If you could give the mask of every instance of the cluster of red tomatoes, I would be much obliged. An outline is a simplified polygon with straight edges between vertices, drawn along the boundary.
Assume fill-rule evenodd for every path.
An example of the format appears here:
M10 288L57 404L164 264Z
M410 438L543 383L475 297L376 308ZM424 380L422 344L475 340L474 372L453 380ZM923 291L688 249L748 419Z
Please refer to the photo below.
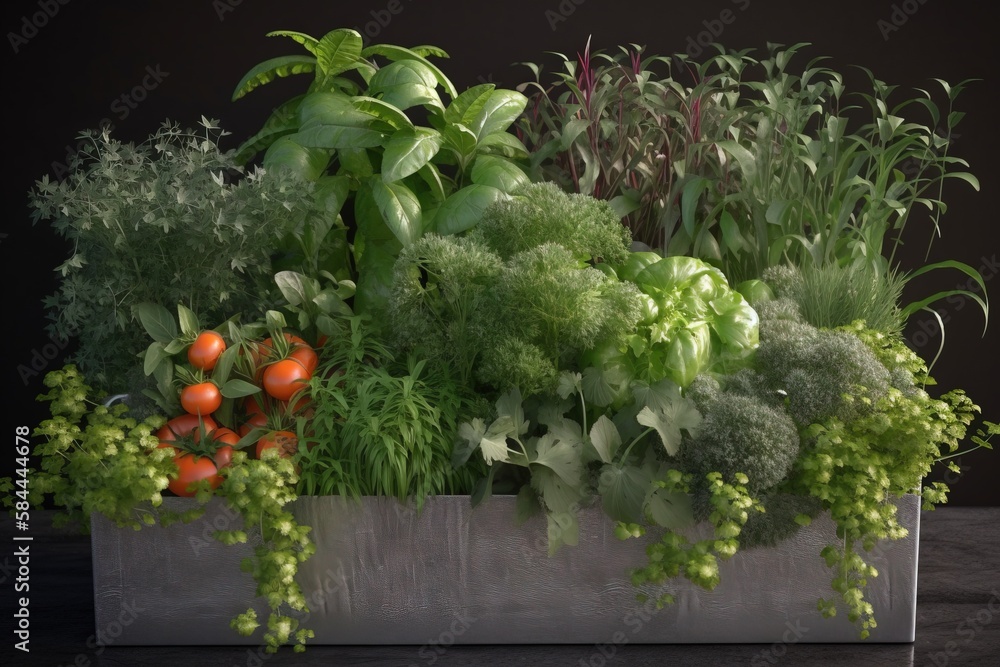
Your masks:
M213 415L223 406L224 397L219 386L210 379L186 385L180 391L180 403L185 413L170 419L157 433L162 448L172 448L179 475L169 482L168 489L178 496L195 496L193 485L205 479L213 490L222 483L220 469L230 465L234 449L246 435L254 434L256 457L260 458L267 449L276 449L279 456L290 457L297 452L297 435L285 427L297 415L309 413L309 397L303 394L318 364L318 354L304 339L285 332L282 340L276 343L271 337L259 342L245 343L240 351L240 366L243 374L262 390L237 400L231 412L232 425L240 424L236 430L220 424ZM188 349L187 360L201 377L215 368L227 347L225 339L216 331L208 330L200 333Z

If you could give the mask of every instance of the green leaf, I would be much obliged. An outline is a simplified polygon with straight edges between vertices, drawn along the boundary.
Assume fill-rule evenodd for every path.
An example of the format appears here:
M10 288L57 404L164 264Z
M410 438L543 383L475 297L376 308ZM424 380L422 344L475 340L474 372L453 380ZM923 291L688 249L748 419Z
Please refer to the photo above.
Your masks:
M412 60L404 60L392 63L378 70L369 83L369 95L375 97L402 110L415 106L430 106L443 111L444 107L435 89L436 82L433 71L420 62Z
M598 488L604 510L612 519L629 523L642 521L645 499L652 480L644 469L633 466L619 467L608 463L601 470Z
M749 150L735 141L731 140L716 141L717 146L729 154L735 159L746 178L752 178L756 171L756 164L754 156Z
M305 95L299 95L288 100L275 108L262 128L254 135L245 141L237 150L236 160L238 164L244 164L260 151L266 149L279 138L295 132L299 126L298 108Z
M477 141L481 141L488 135L505 132L517 119L523 111L527 103L527 98L519 92L508 90L494 90L486 101L483 107L476 116L474 121L468 127L477 135Z
M460 160L466 160L474 154L477 148L477 142L476 135L469 129L463 125L459 124L452 124L445 127L443 134L446 145L456 153Z
M478 449L483 438L486 432L486 426L482 419L476 418L469 422L462 423L459 429L459 441L454 448L452 456L452 463L453 467L458 468L465 464L474 452Z
M365 48L362 52L362 57L369 58L373 55L381 55L397 62L392 64L405 63L415 61L426 68L432 76L432 81L429 85L440 84L451 99L455 99L459 96L454 86L440 69L416 51L397 46L384 44L376 44ZM380 72L387 68L381 68Z
M496 471L499 466L495 465L490 467L490 470L486 478L481 478L477 481L470 499L473 509L490 497L492 494L493 479Z
M226 398L240 398L252 395L260 392L262 388L247 381L237 379L233 379L225 383L221 388L222 395Z
M694 177L684 186L681 195L682 223L683 227L691 237L695 237L695 229L699 224L700 221L696 221L696 210L702 194L710 186L710 181L702 177Z
M299 306L308 299L306 292L306 287L304 281L308 279L301 274L290 270L277 272L274 277L277 285L283 296L290 306Z
M317 47L320 41L307 34L295 31L285 30L270 31L265 36L269 37L280 36L287 37L304 46L312 55L317 55Z
M523 485L517 494L515 520L518 526L522 525L529 519L543 511L537 495L529 485Z
M623 442L617 428L611 420L606 415L601 415L591 428L590 437L590 441L600 456L600 460L604 463L611 463L617 451Z
M435 231L442 235L447 235L460 233L472 228L478 223L486 209L505 194L500 190L486 185L472 184L461 189L449 196L440 206L434 220Z
M369 182L375 202L385 223L403 246L408 246L422 236L422 220L421 205L415 194L407 187L400 183L385 183L376 178L372 178Z
M286 77L294 74L309 73L314 72L316 67L316 58L311 56L293 55L269 59L257 65L244 75L234 91L231 100L235 101L241 98L251 91L260 86L268 83L279 77Z
M495 88L495 84L487 83L469 88L453 100L445 110L444 119L448 124L460 124L467 127L471 125L485 106Z
M508 193L512 192L521 186L530 183L528 176L515 164L506 159L487 155L480 155L474 163L471 176L473 182L477 184L491 186Z
M547 515L548 556L553 556L561 545L577 546L579 539L579 524L575 513L569 512L555 514L551 513Z
M683 398L670 401L665 408L651 409L648 404L636 415L636 420L642 425L656 430L668 455L675 456L679 450L682 440L681 429L686 430L693 434L702 422L702 416L690 399Z
M171 313L165 308L157 304L147 303L141 303L134 307L135 312L147 333L156 341L166 345L178 336L177 326Z
M212 378L220 387L225 385L228 380L234 365L240 354L240 347L237 345L230 345L220 356L212 373Z
M326 77L331 77L356 67L360 59L363 44L361 35L356 31L348 29L338 29L328 33L321 38L316 48L316 62L321 74Z
M538 439L536 447L536 458L531 462L533 466L544 466L550 469L567 485L574 488L579 488L582 483L583 467L579 450L568 443L558 440L551 434L546 434Z
M350 179L345 175L331 176L327 175L317 179L315 192L317 201L320 205L321 210L324 210L331 219L335 219L346 203L350 195Z
M301 103L299 109L300 127L299 132L289 137L306 147L339 149L344 148L367 148L381 145L385 135L371 127L375 121L374 117L355 108L350 97L337 93L319 92L308 95Z
M479 153L495 154L502 155L509 158L516 159L528 159L529 153L521 141L514 135L507 133L495 133L488 136L479 141L477 149Z
M984 315L984 335L988 325L989 310L988 301L971 291L959 289L940 292L914 303L909 304L901 309L902 317L907 318L915 312L943 298L954 295L962 295L967 296L976 302L980 307ZM907 280L931 271L950 268L960 271L976 282L985 297L987 293L985 281L979 271L967 264L956 260L945 260L924 266L908 274Z
M146 376L151 375L163 361L168 359L169 355L165 351L163 343L153 341L147 349L144 359L143 369Z
M178 317L181 333L186 336L196 336L200 331L200 325L196 314L188 308L182 304L178 304Z
M274 141L264 154L263 165L265 169L270 170L287 169L298 176L309 181L316 181L322 176L330 160L330 154L327 149L306 147L284 135Z
M352 98L352 104L359 110L372 116L398 130L413 129L414 125L407 115L400 109L384 101L371 97L359 96Z
M650 495L647 506L649 513L654 521L659 525L673 531L683 530L694 524L694 514L690 495L686 493L671 493L663 489L658 489Z
M172 356L184 350L189 345L185 341L179 338L177 338L166 344L165 349L166 354Z
M385 146L382 164L382 180L386 183L397 181L417 172L423 167L430 162L440 149L442 144L441 135L434 129L419 127L412 130L403 130L395 134Z

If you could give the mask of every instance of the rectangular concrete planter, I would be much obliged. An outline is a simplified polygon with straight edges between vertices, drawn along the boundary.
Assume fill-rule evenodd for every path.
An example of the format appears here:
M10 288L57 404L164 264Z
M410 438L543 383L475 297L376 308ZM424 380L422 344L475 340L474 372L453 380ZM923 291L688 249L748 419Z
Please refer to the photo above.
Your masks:
M834 523L824 515L777 547L746 550L721 564L721 584L711 593L681 580L674 585L675 604L660 610L638 603L627 573L646 562L643 540L620 541L613 536L613 523L597 507L581 510L579 544L547 556L545 519L539 516L520 527L515 525L515 498L500 496L473 510L467 496L429 498L419 513L388 498L365 498L359 504L336 497L302 497L293 505L297 520L312 527L317 553L300 568L299 578L312 612L301 621L316 632L313 644L412 644L593 643L606 642L655 643L858 642L858 629L841 614L824 620L816 608L817 598L831 596L830 573L818 553L835 539ZM228 626L231 618L251 606L256 585L239 567L240 559L252 554L252 545L224 546L211 538L211 530L238 528L241 519L214 499L202 519L191 524L137 531L117 528L102 516L92 520L96 623L98 629L128 617L114 645L257 644L261 637L241 638ZM900 522L910 530L907 539L880 544L868 557L880 572L867 589L878 623L867 642L910 642L914 640L920 498L908 496L898 501ZM193 501L177 498L164 501L173 509L188 508ZM259 619L267 621L266 604L256 599Z

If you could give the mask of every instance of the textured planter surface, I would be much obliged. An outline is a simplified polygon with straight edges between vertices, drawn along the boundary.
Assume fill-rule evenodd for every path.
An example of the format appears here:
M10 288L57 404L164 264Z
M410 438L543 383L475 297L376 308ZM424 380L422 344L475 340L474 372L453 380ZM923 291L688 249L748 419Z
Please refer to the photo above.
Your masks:
M645 563L644 540L620 541L613 536L613 523L597 508L581 510L579 546L562 548L553 558L547 555L545 520L539 516L520 527L514 524L514 497L494 497L473 511L467 497L428 498L421 513L387 498L366 498L359 504L336 497L306 497L295 502L297 520L311 526L318 553L301 566L299 578L312 612L301 621L316 632L314 644L344 644L646 643L858 642L858 629L841 614L825 620L816 609L817 598L831 596L830 573L818 553L835 540L832 520L823 516L777 547L748 550L721 564L721 584L712 592L679 580L673 587L676 603L659 611L638 603L627 572ZM229 628L230 618L246 610L256 588L251 576L239 570L239 561L252 553L252 545L224 546L211 538L211 530L238 528L241 519L214 499L202 519L191 524L137 531L119 529L101 516L92 520L96 624L98 628L126 618L115 645L210 644L258 644L260 637L242 638ZM867 642L909 642L914 640L920 498L908 496L898 501L900 522L911 531L907 539L881 543L866 558L880 571L867 590L878 623ZM190 507L191 500L165 499L171 508ZM258 599L258 617L266 623L267 607Z

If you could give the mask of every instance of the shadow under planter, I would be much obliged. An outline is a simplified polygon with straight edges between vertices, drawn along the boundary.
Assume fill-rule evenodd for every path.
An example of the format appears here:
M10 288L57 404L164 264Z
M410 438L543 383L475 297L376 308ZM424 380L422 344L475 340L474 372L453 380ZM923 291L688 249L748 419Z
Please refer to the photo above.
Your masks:
M645 564L648 538L620 541L613 535L614 523L597 507L580 510L580 543L548 557L546 521L539 516L518 527L515 523L515 497L495 496L474 510L467 496L429 497L420 512L391 498L366 497L357 503L340 497L301 497L292 507L298 522L311 526L318 553L301 565L298 577L310 609L299 621L317 634L310 644L389 645L393 644L686 643L858 642L859 629L842 612L828 620L817 610L817 599L831 596L831 574L819 552L836 541L834 523L824 514L777 547L744 550L720 564L721 583L711 592L680 580L671 584L676 603L658 611L653 603L640 604L629 578L631 569ZM255 645L261 636L242 638L229 627L230 619L254 605L262 621L268 617L266 604L255 596L255 582L238 564L253 552L253 544L226 546L210 537L214 529L237 529L243 521L219 499L213 499L200 520L167 528L119 529L101 515L92 519L96 626L118 623L123 628L114 645ZM880 571L866 589L878 623L867 642L913 642L915 627L920 498L908 495L897 501L900 524L909 530L908 538L880 544L864 557ZM192 499L169 498L163 504L174 511L193 507ZM711 528L705 524L692 531L692 537L708 537Z

